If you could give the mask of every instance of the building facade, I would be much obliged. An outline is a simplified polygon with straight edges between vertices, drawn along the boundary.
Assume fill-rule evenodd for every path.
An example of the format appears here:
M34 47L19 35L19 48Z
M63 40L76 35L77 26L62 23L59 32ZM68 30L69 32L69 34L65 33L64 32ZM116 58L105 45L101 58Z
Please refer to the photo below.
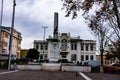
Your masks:
M26 58L27 54L29 50L27 49L21 49L20 54L20 58Z
M106 65L107 66L113 63L120 63L120 60L117 58L107 60L105 55L107 54L104 54L103 57L103 65ZM96 55L96 60L101 61L101 55Z
M114 47L114 46L110 44L108 44L107 46L106 44L105 50L103 54L103 65L109 65L113 63L120 63L120 59L116 58L116 57L110 59L106 59L106 55L109 54L115 54L111 52L116 49ZM96 60L100 60L99 61L101 60L101 55L96 55ZM109 53L108 54L108 52L109 52Z
M45 57L45 59L66 59L71 62L75 62L80 61L78 62L83 62L87 60L96 60L96 41L92 40L86 40L80 39L80 36L76 37L72 37L71 38L70 33L62 33L60 34L59 32L58 37L58 41L54 41L56 40L52 37L50 35L49 37L46 41L40 40L34 40L33 45L34 43L34 48L38 50L40 53L40 58L38 59L43 59L43 54Z
M11 27L9 27L1 26L0 37L0 53L4 54L8 54L9 52L9 43L10 37ZM22 40L21 33L14 29L13 32L13 39L12 48L12 52L11 53L15 55L16 55L17 58L20 58L20 55L21 43Z

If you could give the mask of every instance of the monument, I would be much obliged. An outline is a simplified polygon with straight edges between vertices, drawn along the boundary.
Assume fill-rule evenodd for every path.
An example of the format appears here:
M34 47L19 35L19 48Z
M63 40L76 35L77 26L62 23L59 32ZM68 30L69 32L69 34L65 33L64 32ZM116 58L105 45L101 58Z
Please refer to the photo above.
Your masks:
M52 44L50 49L49 56L49 61L56 62L60 59L59 50L58 36L58 13L55 12L54 15L54 26L53 35L53 39L51 40L51 44Z

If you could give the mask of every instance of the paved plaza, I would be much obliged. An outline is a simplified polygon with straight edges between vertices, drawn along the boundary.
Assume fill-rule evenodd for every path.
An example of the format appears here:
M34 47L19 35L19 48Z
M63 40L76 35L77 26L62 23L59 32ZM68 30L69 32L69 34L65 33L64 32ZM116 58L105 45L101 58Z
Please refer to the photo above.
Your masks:
M4 74L0 74L0 80L84 80L84 78L79 75L77 77L75 72L68 72L54 71L15 71L17 72L13 72Z
M70 72L54 71L21 71L17 70L19 71L14 71L0 70L0 80L120 80L120 74L112 74L96 73L82 73L81 75L81 72L76 72L78 73L74 72Z

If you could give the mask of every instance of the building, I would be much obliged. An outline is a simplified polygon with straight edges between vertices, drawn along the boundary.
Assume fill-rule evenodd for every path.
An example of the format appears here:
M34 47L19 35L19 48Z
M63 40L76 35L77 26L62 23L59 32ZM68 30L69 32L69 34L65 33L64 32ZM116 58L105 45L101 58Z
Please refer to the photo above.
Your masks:
M9 53L9 43L10 37L11 27L9 27L1 26L0 37L0 53L4 54L2 53L7 54ZM15 28L13 31L13 39L12 48L12 52L10 52L18 57L16 58L20 58L20 54L21 44L22 39L20 31L19 33Z
M116 57L108 60L107 58L106 60L106 55L109 51L109 54L112 54L112 51L115 50L114 46L110 44L108 44L105 49L105 52L103 54L103 65L109 65L113 63L120 63L120 60L117 58ZM101 60L101 55L96 55L96 60Z
M113 63L120 63L120 60L116 58L107 60L105 54L103 56L103 65L109 65ZM99 61L101 60L101 56L100 55L96 55L96 60L100 60Z
M34 40L33 45L34 43L34 48L38 50L40 52L39 59L43 59L44 60L48 59L50 61L54 61L63 60L61 59L67 60L71 62L75 62L80 61L78 62L83 62L87 60L96 60L96 41L92 40L86 40L80 39L80 36L76 37L71 37L70 33L61 33L61 35L58 31L58 14L56 11L54 14L54 24L53 37L49 36L49 38L45 40L45 32L44 35L44 40Z
M27 49L21 49L20 54L20 58L26 58L27 54L29 50Z
M86 40L80 39L80 36L76 37L72 37L71 38L70 33L62 33L60 34L59 32L58 37L58 41L55 41L54 37L49 36L49 37L46 41L40 40L34 40L33 45L34 43L34 48L38 50L40 53L40 59L43 59L43 54L45 55L45 59L66 59L71 62L77 62L75 61L83 62L87 60L96 60L96 41L92 40Z

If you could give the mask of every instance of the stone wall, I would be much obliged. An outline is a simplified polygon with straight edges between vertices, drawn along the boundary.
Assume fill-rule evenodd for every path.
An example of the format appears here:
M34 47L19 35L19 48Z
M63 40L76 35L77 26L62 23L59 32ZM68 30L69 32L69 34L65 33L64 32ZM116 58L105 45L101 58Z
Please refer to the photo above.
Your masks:
M83 72L91 72L91 66L62 66L62 71L70 71Z
M74 71L79 72L77 71L84 72L91 72L91 66L68 66L62 65L58 63L44 63L40 65L39 64L37 65L29 65L31 64L27 65L11 65L11 69L25 70L39 70L52 71L61 71L59 70L64 71Z

